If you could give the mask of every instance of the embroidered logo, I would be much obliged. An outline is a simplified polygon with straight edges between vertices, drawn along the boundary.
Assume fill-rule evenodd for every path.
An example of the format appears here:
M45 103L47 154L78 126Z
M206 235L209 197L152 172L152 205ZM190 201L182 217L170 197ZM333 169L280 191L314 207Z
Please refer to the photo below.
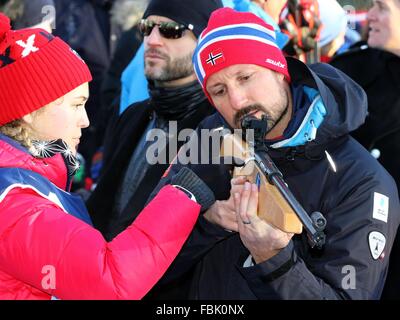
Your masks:
M283 69L283 67L284 69L286 65L282 63L279 61L277 61L273 60L269 58L265 60L267 61L266 62L278 67Z
M372 231L371 233L370 231L368 238L370 251L374 260L376 260L380 257L383 252L384 248L385 248L386 240L385 236L381 233L376 231Z
M214 66L219 63L223 63L221 62L225 61L224 56L221 50L217 50L217 52L215 53L211 52L209 55L207 61L206 59L206 63L211 65Z
M27 40L25 43L23 40L20 40L16 41L16 45L17 44L23 48L25 49L22 52L21 56L24 57L28 56L31 52L35 52L39 50L38 48L34 46L35 36L35 34L32 34Z
M373 213L373 218L387 223L389 210L389 198L386 196L377 192L374 192Z

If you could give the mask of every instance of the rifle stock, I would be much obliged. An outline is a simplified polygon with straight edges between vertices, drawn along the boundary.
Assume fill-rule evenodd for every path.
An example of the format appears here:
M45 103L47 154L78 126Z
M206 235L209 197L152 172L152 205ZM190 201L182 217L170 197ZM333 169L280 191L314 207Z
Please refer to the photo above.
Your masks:
M233 176L246 176L249 182L257 184L259 189L258 208L258 216L270 224L285 232L300 234L303 228L302 224L297 215L276 187L270 183L254 157L248 144L237 134L229 134L224 136L220 153L221 157L231 157L237 161L239 159L245 164L240 167L235 166Z

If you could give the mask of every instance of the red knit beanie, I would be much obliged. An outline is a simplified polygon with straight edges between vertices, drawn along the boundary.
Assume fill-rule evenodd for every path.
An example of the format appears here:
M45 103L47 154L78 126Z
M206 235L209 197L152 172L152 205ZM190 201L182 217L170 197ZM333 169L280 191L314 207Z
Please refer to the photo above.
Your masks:
M209 20L207 28L201 34L195 51L193 57L193 62L196 75L203 88L206 95L210 98L206 89L206 82L211 75L229 66L239 64L255 64L283 74L289 82L290 76L288 71L286 59L276 43L276 38L274 28L263 20L252 13L246 12L238 12L230 8L222 8L213 12Z
M9 18L0 13L0 126L8 123L34 111L61 97L82 84L93 80L87 66L77 53L58 37L54 37L43 29L33 29L11 30Z

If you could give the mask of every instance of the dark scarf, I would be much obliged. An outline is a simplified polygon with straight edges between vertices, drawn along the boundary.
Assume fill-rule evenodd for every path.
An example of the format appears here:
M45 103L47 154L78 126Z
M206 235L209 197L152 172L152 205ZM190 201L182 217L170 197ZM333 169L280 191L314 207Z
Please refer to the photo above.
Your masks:
M173 120L178 121L190 115L196 111L200 103L207 99L204 93L203 93L201 85L196 81L195 81L184 86L172 88L156 87L153 82L149 81L148 89L149 87L150 98L153 103L156 114L168 121Z
M69 178L74 176L80 166L79 162L73 154L66 143L61 139L49 141L34 140L31 142L36 152L35 156L41 158L49 158L54 156L58 153L61 154L67 167L67 173Z

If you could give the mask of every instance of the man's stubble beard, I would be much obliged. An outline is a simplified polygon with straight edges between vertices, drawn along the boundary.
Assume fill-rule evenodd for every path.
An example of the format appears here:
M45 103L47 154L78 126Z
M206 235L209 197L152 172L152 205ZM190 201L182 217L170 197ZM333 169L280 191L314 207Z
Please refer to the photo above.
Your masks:
M183 57L172 60L169 56L163 55L164 60L164 66L162 66L156 70L147 70L147 66L152 67L156 66L156 64L152 62L145 62L145 77L149 80L160 82L167 82L177 80L188 77L194 74L194 71L192 62L192 58L193 52Z
M252 104L242 109L236 113L234 118L234 122L237 128L241 128L241 122L246 115L252 113L256 111L260 111L267 116L267 124L268 124L266 134L273 130L280 121L284 118L287 113L289 109L289 99L288 95L289 93L285 90L281 97L282 104L281 102L280 105L285 106L280 109L281 111L278 116L273 117L266 107L260 103Z

